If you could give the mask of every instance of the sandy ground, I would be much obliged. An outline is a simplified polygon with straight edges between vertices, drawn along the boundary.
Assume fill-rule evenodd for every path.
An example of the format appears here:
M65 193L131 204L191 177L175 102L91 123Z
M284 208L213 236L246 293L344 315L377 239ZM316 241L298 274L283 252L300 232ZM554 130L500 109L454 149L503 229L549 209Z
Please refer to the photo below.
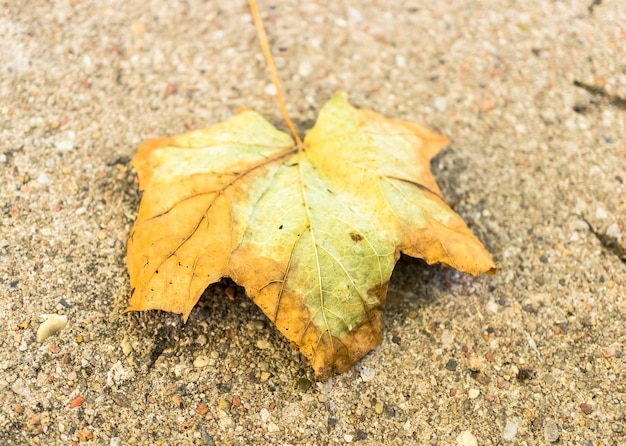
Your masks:
M277 1L260 3L285 89L290 113L303 132L313 124L318 108L336 91L347 90L353 104L426 125L449 136L452 144L432 162L443 192L499 261L498 275L475 278L403 258L394 273L385 315L383 343L348 372L324 384L313 383L312 371L240 290L232 300L220 284L206 292L185 326L178 315L155 312L121 315L130 295L124 247L141 198L129 161L141 140L215 124L244 107L255 109L283 128L246 4L242 1L2 1L0 20L0 321L0 444L258 444L521 445L551 444L592 446L626 444L626 3L621 0L536 1ZM38 342L35 336L43 314L67 315L69 323L59 334Z

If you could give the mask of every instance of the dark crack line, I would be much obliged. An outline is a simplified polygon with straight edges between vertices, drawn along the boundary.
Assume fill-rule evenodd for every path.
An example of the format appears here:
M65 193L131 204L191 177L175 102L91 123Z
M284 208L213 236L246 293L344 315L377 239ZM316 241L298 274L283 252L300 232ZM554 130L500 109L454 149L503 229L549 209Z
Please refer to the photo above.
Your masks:
M618 257L619 260L626 264L626 248L621 245L620 244L617 239L606 234L598 231L594 228L593 224L589 221L582 215L582 220L586 222L590 230L603 247L613 254Z
M602 0L593 0L591 4L588 6L588 10L590 15L593 15L594 11L594 8L601 5L602 4Z
M608 100L609 104L622 110L626 110L626 99L619 96L607 93L604 87L591 85L581 82L577 80L574 80L573 85L576 87L581 88L585 90L594 96L598 96L606 100Z

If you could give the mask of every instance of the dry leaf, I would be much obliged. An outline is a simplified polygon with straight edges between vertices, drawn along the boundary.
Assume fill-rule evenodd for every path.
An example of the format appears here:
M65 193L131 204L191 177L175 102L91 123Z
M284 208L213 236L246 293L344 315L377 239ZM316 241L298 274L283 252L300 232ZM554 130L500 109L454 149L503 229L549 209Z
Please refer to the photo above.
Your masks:
M133 160L144 193L137 219L129 240L127 261L133 292L128 310L159 309L183 314L185 320L207 286L228 276L241 286L286 337L310 360L318 378L324 380L335 372L343 372L381 341L381 314L390 277L400 253L423 259L430 264L441 263L473 275L496 269L490 255L443 199L430 170L430 160L449 140L415 124L388 119L372 111L356 109L348 103L344 94L338 94L324 106L314 127L300 146L254 111L246 111L212 128L144 142Z

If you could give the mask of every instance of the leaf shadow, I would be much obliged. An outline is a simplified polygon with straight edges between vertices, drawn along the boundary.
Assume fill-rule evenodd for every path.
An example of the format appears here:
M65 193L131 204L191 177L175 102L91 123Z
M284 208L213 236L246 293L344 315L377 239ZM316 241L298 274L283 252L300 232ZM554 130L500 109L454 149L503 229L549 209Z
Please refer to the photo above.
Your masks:
M382 315L383 329L383 339L388 339L394 331L409 323L408 319L418 319L418 325L424 325L433 322L427 319L435 313L440 312L448 314L450 310L445 308L458 297L468 295L472 286L472 281L481 280L460 272L454 269L440 265L429 265L421 259L414 258L402 255L395 267L390 281L385 308Z
M389 285L389 290L386 305L386 310L403 309L408 306L412 307L417 306L419 307L430 304L435 301L439 296L439 290L450 288L450 279L455 270L438 265L429 265L421 259L410 257L403 254L395 266Z
M289 342L279 331L262 311L246 294L244 288L239 286L230 279L225 278L206 289L191 313L185 327L192 337L204 335L207 343L197 348L205 354L214 356L216 351L219 358L217 367L225 372L233 362L240 364L244 371L239 370L238 376L245 376L248 381L256 383L263 379L265 382L264 374L269 374L266 384L272 387L272 382L282 375L294 378L308 376L313 379L312 371L305 358L296 350L291 350Z

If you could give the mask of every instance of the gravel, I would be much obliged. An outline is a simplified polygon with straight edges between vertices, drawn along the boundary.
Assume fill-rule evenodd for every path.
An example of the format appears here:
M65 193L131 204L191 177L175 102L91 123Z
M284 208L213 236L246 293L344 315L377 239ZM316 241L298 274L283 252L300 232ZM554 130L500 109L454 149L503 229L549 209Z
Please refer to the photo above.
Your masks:
M324 384L315 383L310 367L239 289L227 282L210 286L184 325L179 315L156 312L122 314L130 293L124 256L140 197L130 160L141 140L213 125L247 106L283 127L245 2L127 0L36 2L5 2L0 21L0 219L0 444L216 444L459 444L625 444L626 334L624 330L626 271L626 130L625 3L620 0L561 2L496 0L440 2L412 1L264 2L260 4L285 91L288 111L302 132L311 126L321 105L337 90L347 90L352 104L433 128L452 140L431 165L446 198L492 252L500 267L497 275L475 278L409 258L400 259L389 287L382 344L348 372ZM42 315L67 316L67 326L36 341Z

